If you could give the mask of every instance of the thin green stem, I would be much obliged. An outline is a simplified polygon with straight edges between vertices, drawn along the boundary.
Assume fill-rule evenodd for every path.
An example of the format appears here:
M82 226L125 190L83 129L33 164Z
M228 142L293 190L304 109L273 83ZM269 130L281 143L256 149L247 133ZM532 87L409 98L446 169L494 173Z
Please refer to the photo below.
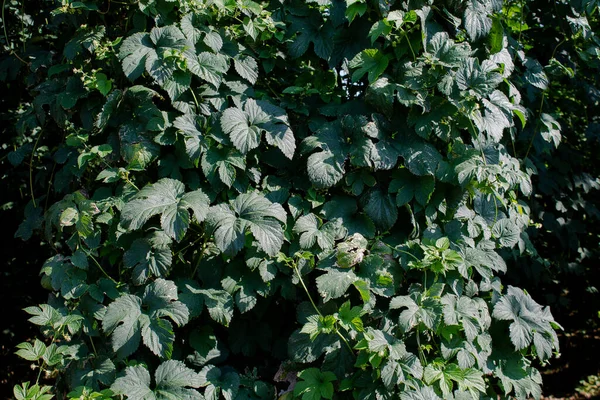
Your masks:
M43 130L40 132L32 150L29 167L29 179L30 193L32 201L34 208L37 208L37 206L34 195L33 188L33 160L37 146L42 135Z
M52 169L50 177L48 181L48 187L46 195L45 203L44 208L44 213L47 211L50 194L52 188L54 176L57 164L57 162L55 161Z
M316 305L311 296L305 284L297 267L296 263L293 263L292 265L300 282L310 301L315 311L317 312L320 317L324 317L323 316Z
M413 61L416 61L416 55L414 51L411 43L408 37L408 32L402 30L410 51L412 55L413 59Z
M421 347L420 336L419 330L417 330L416 333L416 338L418 347L419 355L422 365L426 365L428 364L424 353Z
M411 256L414 260L418 262L421 261L420 259L413 254L405 250L400 249L393 247L389 246L393 249L398 252Z
M195 104L198 109L200 107L199 104L198 100L194 92L194 90L190 89L190 91L193 97L194 101Z
M3 27L6 44L9 49L11 48L7 32L5 14L5 6L6 0L3 0L2 7L2 11L1 13L2 17Z
M307 286L306 286L298 269L296 263L293 263L292 265L297 276L300 282L314 309L322 319L323 316L316 305L309 292ZM342 334L336 327L335 330L336 333L347 347L350 353L354 354L352 348L346 338Z
M341 333L336 326L336 334L339 336L343 343L345 343L346 347L347 347L351 354L354 354L353 350L351 346L344 336Z
M95 347L95 345L93 339L90 335L88 335L93 351L94 355L97 356L97 351Z
M93 255L82 246L80 246L80 247L85 254L92 259L94 263L107 278L113 282L113 283L118 284L118 282L113 279L103 268L101 265Z
M4 34L7 48L9 48L9 54L14 55L18 60L27 65L29 63L22 59L14 50L10 41L9 40L7 32L5 14L5 6L6 0L3 0L2 6L1 17L2 18Z
M202 236L200 236L193 241L189 243L185 246L179 250L175 253L174 254L175 257L190 247L194 245L199 242L202 238Z
M530 152L537 132L539 127L539 123L544 103L546 94L546 92L545 91L542 95L540 105L538 112L538 116L535 127L528 145L525 155L523 159L527 159L528 156Z

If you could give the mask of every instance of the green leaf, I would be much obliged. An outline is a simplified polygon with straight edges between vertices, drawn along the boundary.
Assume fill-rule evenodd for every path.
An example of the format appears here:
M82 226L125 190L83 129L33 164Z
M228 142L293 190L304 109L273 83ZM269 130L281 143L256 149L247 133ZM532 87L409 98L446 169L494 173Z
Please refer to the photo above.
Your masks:
M79 54L85 50L93 54L101 41L104 37L106 32L106 27L102 25L91 27L83 25L76 32L73 38L66 43L64 47L63 53L67 59L72 60Z
M544 90L548 88L549 81L547 76L543 69L542 65L535 59L527 58L525 63L526 71L524 75L526 81L539 89Z
M432 63L447 67L457 67L471 55L471 47L466 43L456 44L449 36L447 32L439 32L434 34L427 46L428 58L430 56Z
M217 89L222 81L224 75L229 70L229 64L227 60L223 55L206 52L202 52L196 56L191 55L186 58L188 68L190 72L213 85Z
M243 109L233 107L225 110L222 115L220 120L223 131L228 134L235 147L243 154L247 153L260 145L262 131L266 133L267 142L280 148L283 153L289 158L292 159L295 149L295 142L293 134L287 123L287 117L284 110L266 102L249 99L245 103Z
M301 380L296 385L294 389L294 395L298 396L302 395L302 400L310 400L331 399L333 398L334 388L332 382L338 379L337 378L334 373L327 371L323 372L316 368L310 368L302 371L297 375Z
M533 342L537 352L538 358L543 361L551 356L551 348L558 350L559 343L552 324L557 325L548 307L543 308L521 289L509 285L507 293L494 305L493 317L500 320L505 320L512 321L510 324L510 340L518 351L529 346Z
M300 246L305 249L309 249L317 243L322 250L327 250L333 248L335 237L335 227L330 223L324 224L312 213L301 217L297 220L294 226L294 232L300 235Z
M515 222L507 218L503 218L495 222L492 229L492 235L499 240L499 244L503 247L513 248L518 242L520 237L521 231L518 226Z
M312 154L308 157L307 166L307 170L310 180L318 187L323 188L332 187L342 179L344 174L343 159L328 151L323 151Z
M221 125L225 133L229 135L234 146L243 154L259 146L261 138L261 128L255 125L266 123L268 120L268 116L262 112L253 99L250 99L245 103L244 110L236 108L230 108L224 111L221 120Z
M376 40L381 36L386 36L392 31L392 26L388 23L386 19L375 22L371 28L368 34L371 40L371 45L373 45Z
M234 183L239 170L244 171L246 168L245 157L233 148L219 148L212 146L203 154L201 165L203 171L207 178L211 183L216 185L220 181L228 187L231 187Z
M366 72L368 75L368 79L370 83L375 82L380 75L384 72L388 65L389 61L389 57L377 49L366 49L355 56L349 63L349 67L355 70L352 74L352 81L356 82L361 79Z
M187 307L177 300L177 288L173 282L162 279L158 279L146 287L142 298L135 295L125 294L109 304L102 320L102 328L104 332L111 335L112 348L119 358L124 358L134 353L137 349L141 338L146 346L155 354L163 358L170 358L174 339L171 324L163 318L168 317L180 327L187 323L189 315Z
M25 382L20 385L22 386L16 385L13 388L13 393L16 400L48 400L52 399L55 395L47 393L52 390L52 386L40 386L37 384L30 386L30 382Z
M206 146L203 134L199 125L199 119L195 116L191 114L183 114L185 115L178 116L173 123L173 126L183 133L185 142L186 152L192 162L197 163Z
M126 38L121 45L119 52L119 57L122 62L123 71L128 78L132 81L140 77L145 69L162 87L166 81L170 80L173 74L176 70L176 64L170 56L170 51L175 50L183 52L188 44L187 40L178 28L174 26L168 26L164 27L154 27L150 33L136 33Z
M363 322L360 317L364 308L357 306L351 307L350 301L347 301L340 307L338 316L340 324L344 328L349 331L351 330L355 330L360 332L363 331Z
M388 255L370 254L364 258L357 273L358 277L368 283L370 291L380 296L389 297L395 294L396 289L401 280L400 267L394 259Z
M188 209L192 209L197 220L202 222L206 217L208 211L209 201L208 197L200 190L186 193L183 183L169 178L163 178L154 184L146 186L135 195L132 200L126 203L122 212L122 223L130 229L139 229L154 215L161 214L161 225L166 234L177 241L181 241L185 235L190 222L190 217Z
M35 339L34 344L27 342L20 343L16 346L19 350L15 352L18 356L26 360L31 361L36 361L42 358L46 352L46 347L44 343L37 339Z
M368 245L368 242L363 235L359 233L355 233L350 236L343 242L338 245L336 255L336 262L339 267L344 268L350 268L362 261Z
M478 298L472 299L466 296L458 296L447 294L442 297L441 302L443 305L444 323L448 325L461 325L468 340L473 341L481 332L486 331L491 323L487 306L484 301Z
M345 270L341 271L331 270L326 273L316 278L317 289L323 298L324 302L343 296L351 285L358 279L352 270Z
M125 375L115 380L110 389L116 394L124 395L129 399L133 400L162 399L183 399L190 400L194 399L201 400L203 399L202 395L194 389L200 387L201 380L198 375L192 370L188 368L180 361L172 360L168 360L159 365L155 373L155 379L156 387L153 391L150 387L151 385L151 376L144 365L130 366L125 369Z
M345 13L346 18L348 19L349 23L352 23L356 16L363 16L366 11L368 7L364 0L347 0L347 7Z
M366 198L364 208L367 215L372 219L376 226L381 231L387 231L394 225L398 217L398 211L392 196L380 189L375 189L370 191Z
M556 148L559 146L561 139L561 126L551 115L546 113L542 113L540 117L541 127L540 131L543 139L547 142L553 144Z
M489 16L492 12L489 2L482 0L470 0L467 7L464 12L463 22L468 34L473 42L487 35L492 27L492 20Z
M129 250L127 250L123 256L123 262L126 268L134 268L132 275L132 280L135 285L140 285L145 283L150 276L159 277L166 277L172 264L171 244L171 240L163 231L157 231L150 234L146 239L138 239L133 242Z
M411 173L419 176L430 175L435 176L438 167L443 159L437 148L426 142L417 140L412 140L406 143L403 143L400 153L405 160L405 164Z
M495 54L500 52L504 47L504 29L500 19L501 18L495 17L492 20L492 25L488 39L488 43L490 54Z
M245 244L245 231L249 230L258 242L259 248L274 257L279 251L283 243L283 229L281 224L286 222L286 213L280 204L271 202L261 195L253 192L240 195L228 204L220 204L209 209L207 221L214 231L215 242L218 248L226 254L232 256L238 253Z
M153 162L157 159L160 154L160 146L149 138L147 133L144 127L132 123L128 123L121 126L119 132L119 136L121 143L121 155L128 164L127 169L132 170L144 170Z
M396 198L396 205L399 207L409 203L413 198L420 204L424 206L427 205L435 187L435 180L431 177L427 176L421 177L417 177L411 174L407 170L403 169L398 171L394 174L394 178L391 182L389 188L389 193L397 193Z
M258 65L255 59L249 56L244 55L240 55L234 58L234 66L235 70L242 78L248 80L251 84L255 84L258 78Z
M526 399L527 398L540 398L542 394L541 386L542 380L541 374L534 368L529 365L530 361L526 360L520 353L512 354L503 356L501 360L495 360L499 367L495 372L500 379L506 395L514 391L514 395L518 398Z
M428 386L424 386L416 389L404 391L400 394L400 400L441 400L441 398L435 393L434 389Z
M428 329L435 329L439 321L442 314L442 306L438 300L430 297L423 298L417 297L417 302L409 296L399 296L393 298L390 303L390 309L406 309L401 312L399 318L399 324L402 329L407 332L420 323L423 323Z
M331 39L334 35L335 30L331 22L322 23L321 17L317 14L313 14L308 18L296 18L290 30L299 32L289 47L289 53L293 58L297 58L303 55L308 49L312 42L315 54L319 57L325 60L329 59L333 50L333 42Z

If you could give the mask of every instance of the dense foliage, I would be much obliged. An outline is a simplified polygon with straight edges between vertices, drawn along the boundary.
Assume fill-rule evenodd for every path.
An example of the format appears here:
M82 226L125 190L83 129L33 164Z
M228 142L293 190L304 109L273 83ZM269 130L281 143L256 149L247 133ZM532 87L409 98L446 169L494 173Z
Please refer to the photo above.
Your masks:
M573 160L556 175L554 166L580 149L591 158L600 133L596 114L582 116L576 100L582 91L595 98L600 40L595 34L597 1L557 1L552 11L541 2L486 0L428 0L383 1L359 0L261 1L242 0L44 1L28 4L9 0L4 9L15 20L9 26L3 14L5 54L0 65L0 78L18 94L16 103L3 99L14 148L6 157L15 168L26 163L30 201L16 236L27 241L39 238L54 251L41 267L42 285L52 292L46 304L25 309L44 336L19 345L18 353L54 379L54 387L25 382L13 390L18 399L78 398L183 399L393 399L540 398L542 380L537 368L560 351L553 314L530 296L531 279L517 287L501 283L508 264L538 279L551 279L556 270L541 277L558 243L582 254L576 267L564 256L565 267L584 269L598 235L583 235L575 221L598 217L598 211L587 199L600 183ZM544 43L528 24L554 31ZM588 137L560 131L563 125ZM564 135L572 139L555 150Z

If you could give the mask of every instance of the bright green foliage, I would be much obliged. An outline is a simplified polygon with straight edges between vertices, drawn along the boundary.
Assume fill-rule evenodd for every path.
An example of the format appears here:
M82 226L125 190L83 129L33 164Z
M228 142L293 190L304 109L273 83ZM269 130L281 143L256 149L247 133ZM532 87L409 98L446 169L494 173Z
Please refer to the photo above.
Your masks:
M297 396L301 395L302 400L310 400L331 399L333 398L334 388L331 382L337 379L334 373L328 371L322 372L315 368L310 368L299 372L298 377L303 380L296 385L293 393Z
M551 154L560 144L562 121L548 104L529 101L550 92L553 75L522 41L512 9L527 6L497 0L439 1L285 1L143 0L111 3L107 10L89 2L63 2L43 30L52 51L29 54L31 74L24 77L31 101L14 113L16 129L29 134L21 147L8 155L15 166L30 157L32 180L52 186L31 187L33 200L16 235L24 240L39 234L57 251L42 265L43 283L55 294L46 304L26 309L48 340L21 344L16 353L59 376L57 392L100 399L113 394L131 399L273 399L276 393L287 399L456 399L541 397L541 376L530 359L545 363L560 349L553 316L522 289L502 284L512 260L538 256L530 238L533 166L529 147L514 147L525 134L544 142L541 153ZM32 398L48 388L16 387L22 398ZM56 41L56 30L64 28L69 41ZM590 19L598 4L589 5Z

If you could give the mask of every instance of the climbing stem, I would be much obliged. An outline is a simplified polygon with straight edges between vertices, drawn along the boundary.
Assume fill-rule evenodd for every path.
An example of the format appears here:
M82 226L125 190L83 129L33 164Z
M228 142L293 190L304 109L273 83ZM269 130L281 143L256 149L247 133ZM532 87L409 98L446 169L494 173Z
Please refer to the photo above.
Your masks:
M312 305L314 309L318 314L319 316L323 317L323 316L316 305L311 296L306 285L305 284L295 262L292 265L299 280Z

